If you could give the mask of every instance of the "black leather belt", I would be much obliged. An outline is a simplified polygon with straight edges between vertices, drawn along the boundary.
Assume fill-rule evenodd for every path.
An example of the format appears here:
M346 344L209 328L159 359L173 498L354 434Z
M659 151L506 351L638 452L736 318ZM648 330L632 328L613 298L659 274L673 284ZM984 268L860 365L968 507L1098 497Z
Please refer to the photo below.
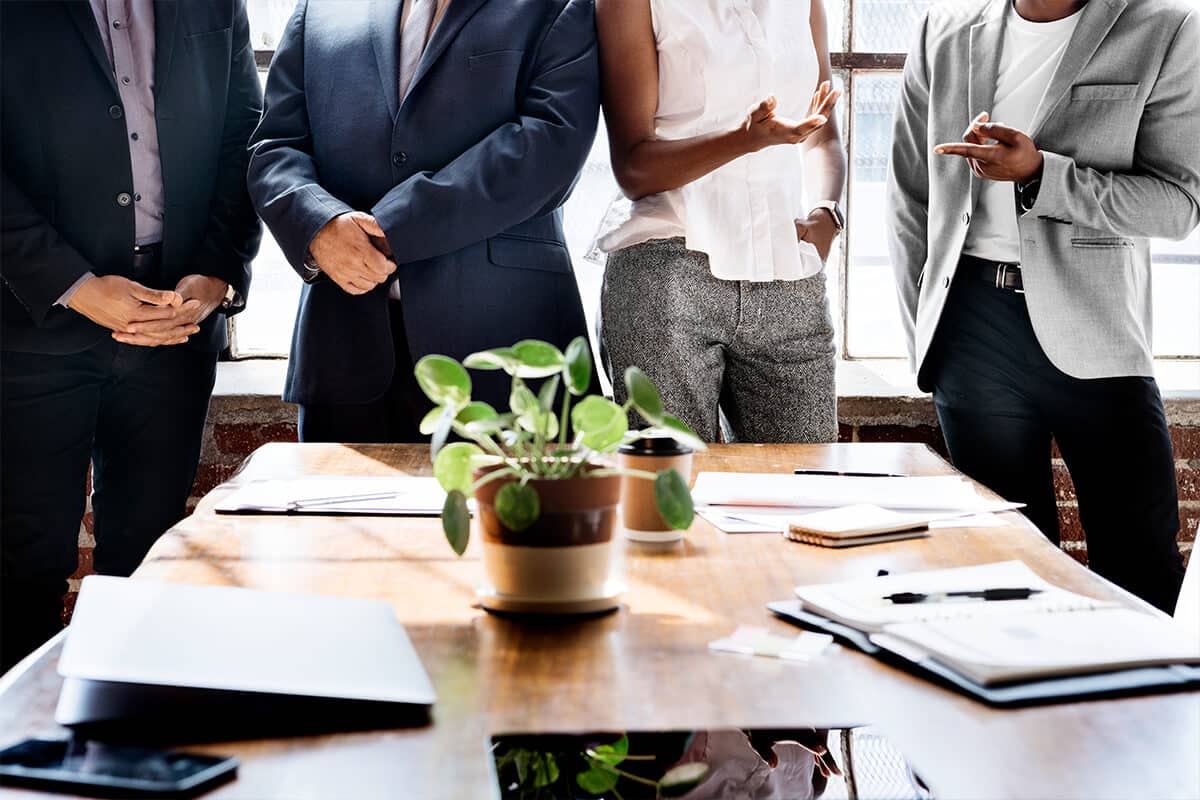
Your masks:
M144 275L158 269L161 263L162 243L151 243L153 244L135 246L133 253L132 266L135 275Z
M972 275L998 289L1013 291L1017 293L1024 293L1020 264L996 262L968 256L964 256L962 260L962 266L970 270Z

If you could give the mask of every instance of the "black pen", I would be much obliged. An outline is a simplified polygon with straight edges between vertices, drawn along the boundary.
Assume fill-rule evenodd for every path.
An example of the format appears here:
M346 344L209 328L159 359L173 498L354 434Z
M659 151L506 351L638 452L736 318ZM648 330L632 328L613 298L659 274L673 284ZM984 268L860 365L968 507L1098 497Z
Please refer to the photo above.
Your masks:
M925 593L913 592L903 592L891 594L882 598L896 604L913 604L927 602L938 602L955 598L965 598L989 601L1023 600L1043 591L1038 589L1024 588L991 588L993 589L962 591Z
M909 477L905 475L890 473L825 470L805 469L795 469L793 474L800 475L823 476L868 477Z

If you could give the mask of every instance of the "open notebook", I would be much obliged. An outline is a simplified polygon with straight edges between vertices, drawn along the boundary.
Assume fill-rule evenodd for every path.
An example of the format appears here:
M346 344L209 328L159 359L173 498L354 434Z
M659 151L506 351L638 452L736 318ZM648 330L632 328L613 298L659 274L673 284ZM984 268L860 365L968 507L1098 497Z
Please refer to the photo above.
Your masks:
M949 672L981 687L1065 676L1075 676L1159 666L1200 664L1200 640L1191 638L1168 620L1083 596L1050 585L1021 562L1011 561L970 567L919 572L838 583L797 587L802 616L825 620L859 633L873 646L917 664L929 664L944 676ZM1021 586L1041 591L1027 599L1006 601L957 600L896 605L885 597L896 592L947 592ZM787 611L772 605L771 609L788 617Z

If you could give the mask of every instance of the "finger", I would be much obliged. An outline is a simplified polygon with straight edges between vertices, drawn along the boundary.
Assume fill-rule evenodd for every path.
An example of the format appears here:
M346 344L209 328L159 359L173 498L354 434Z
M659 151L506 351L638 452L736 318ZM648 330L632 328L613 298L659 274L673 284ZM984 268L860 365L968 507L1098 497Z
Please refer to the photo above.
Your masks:
M753 122L757 123L765 121L771 117L777 105L777 101L774 96L770 96L765 99L752 111L751 116Z
M182 319L177 319L131 324L122 332L130 334L142 334L160 338L190 332L194 328L198 329L198 320L194 318Z
M381 238L387 237L375 218L370 215L359 212L355 212L349 215L358 227L370 236Z
M159 306L178 306L182 304L183 298L178 292L166 290L153 290L139 283L131 281L131 294L141 302Z
M996 145L981 145L966 143L946 143L935 146L934 152L940 155L951 155L977 159L984 162L994 161L1000 153L1000 147Z
M155 337L142 334L130 334L118 332L114 332L111 337L121 343L129 345L148 347L167 346L185 343L188 339L188 335L176 335L168 337Z
M135 323L174 319L179 313L178 307L171 305L161 306L149 304L140 304L135 306L128 312L126 326Z
M116 332L125 336L136 337L163 342L193 335L199 332L199 326L190 322L186 324L147 328L140 328Z
M802 141L810 136L826 124L828 120L825 116L813 116L802 120L791 128L791 132L794 137L797 137L796 141Z
M997 123L988 122L980 125L979 128L982 133L995 140L1010 145L1017 145L1025 135L1022 131L1014 128Z
M972 121L964 132L962 138L966 142L978 144L982 144L984 140L979 131L978 126L988 121L990 115L985 111L977 115Z
M395 271L396 265L373 247L368 247L362 254L362 262L366 276L376 284L386 281Z
M839 90L831 89L824 99L820 106L812 116L824 116L828 117L843 93Z

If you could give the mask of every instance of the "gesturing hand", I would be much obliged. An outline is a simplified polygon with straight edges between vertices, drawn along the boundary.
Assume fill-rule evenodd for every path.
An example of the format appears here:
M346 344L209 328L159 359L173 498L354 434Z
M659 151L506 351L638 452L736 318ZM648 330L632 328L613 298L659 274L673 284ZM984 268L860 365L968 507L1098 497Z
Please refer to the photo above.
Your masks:
M799 121L776 116L777 101L774 96L768 97L750 112L743 124L742 128L749 138L751 151L757 151L773 145L802 143L827 123L829 116L841 93L832 88L830 81L823 81L817 88L811 100L806 117Z
M383 231L373 217L361 212L350 212L336 217L321 228L310 244L310 253L319 268L347 293L354 295L364 294L386 280L394 273L396 266L373 242L372 237L386 241Z
M1024 183L1040 174L1043 164L1042 153L1028 135L1014 128L987 121L988 117L985 111L973 121L964 134L963 143L947 143L937 145L933 150L940 155L950 155L966 158L973 173L981 178L997 181Z
M68 302L69 307L97 324L114 331L114 336L129 333L132 327L139 324L172 319L184 299L177 292L151 289L127 278L116 275L92 277L79 286Z
M213 277L194 274L186 276L177 283L176 292L183 300L172 317L157 320L133 322L125 332L113 332L113 338L125 344L141 346L155 346L181 344L190 336L199 332L199 325L222 303L228 287L227 281Z

